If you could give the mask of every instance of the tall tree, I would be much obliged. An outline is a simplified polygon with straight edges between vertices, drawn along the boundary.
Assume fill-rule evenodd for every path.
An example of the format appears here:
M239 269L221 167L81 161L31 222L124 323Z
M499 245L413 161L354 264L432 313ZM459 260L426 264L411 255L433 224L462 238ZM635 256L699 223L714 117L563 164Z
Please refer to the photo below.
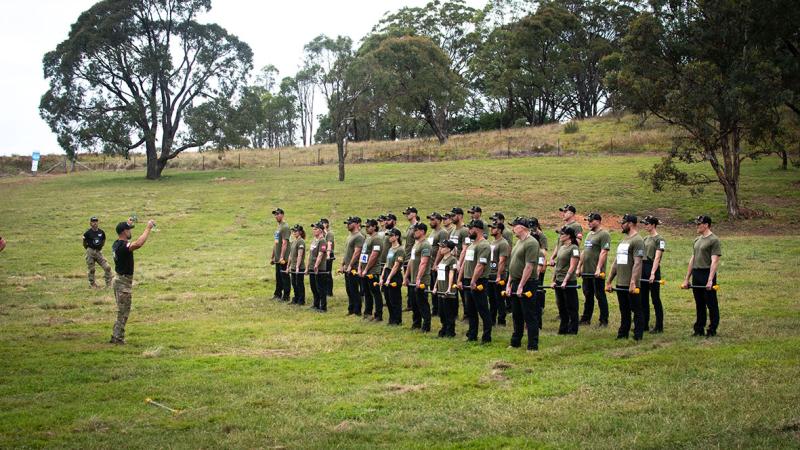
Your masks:
M377 90L383 92L390 109L396 109L408 115L420 115L430 127L442 145L447 141L449 134L449 120L451 113L463 107L466 92L460 82L460 77L451 70L449 57L430 39L426 37L402 36L404 37L389 37L381 41L377 48L364 56L374 71Z
M665 159L646 175L656 190L671 184L682 185L714 182L712 178L692 176L680 170L674 163L675 158L687 162L707 162L713 170L715 179L724 188L728 217L741 218L740 190L740 168L743 161L769 151L764 145L776 131L779 118L779 108L786 100L779 69L766 50L775 43L771 39L766 42L757 39L756 19L762 6L762 0L653 0L649 11L644 12L633 21L618 58L619 69L610 75L615 86L623 92L620 98L635 111L646 110L666 121L683 129L687 134Z
M318 36L305 46L306 59L316 61L319 69L316 73L316 82L327 101L329 125L337 145L337 150L339 174L338 181L345 181L345 161L348 155L346 144L349 125L353 118L359 97L371 87L370 75L356 57L351 38L339 36L334 39L324 35Z
M80 149L102 148L107 151L124 152L144 146L147 157L147 179L158 179L169 161L187 149L201 146L213 140L217 130L205 128L181 132L185 119L194 112L207 114L209 108L199 108L203 103L231 97L252 67L252 52L249 46L216 24L202 24L197 21L198 15L211 9L211 0L102 0L80 15L66 39L43 58L45 78L49 79L49 89L41 99L40 112L70 156ZM211 124L215 121L198 120L193 122Z

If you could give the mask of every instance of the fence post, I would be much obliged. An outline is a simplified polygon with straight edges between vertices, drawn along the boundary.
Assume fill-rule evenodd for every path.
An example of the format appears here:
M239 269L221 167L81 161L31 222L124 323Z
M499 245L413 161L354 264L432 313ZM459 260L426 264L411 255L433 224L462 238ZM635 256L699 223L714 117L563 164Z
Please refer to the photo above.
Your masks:
M610 151L612 154L614 150L613 135L610 139Z
M135 155L134 157L133 155L133 169L137 168L136 167Z
M560 139L557 139L557 156L560 156Z
M279 149L278 156L278 168L282 167L281 166L281 152Z
M105 170L106 166L106 156L104 155L103 157L102 170Z
M68 160L66 155L64 158L64 173L67 174L68 172Z
M508 137L507 144L507 157L509 158L511 157L510 152L511 143L512 139L511 137Z
M407 162L410 162L410 147L407 147Z
M241 169L241 154L239 151L238 158L238 169Z
M364 156L364 150L362 146L361 151L361 162L363 163L365 161Z
M321 165L320 147L318 147L317 152L317 165Z
M204 155L202 155L201 158L202 163L201 164L201 170L205 170L204 165Z

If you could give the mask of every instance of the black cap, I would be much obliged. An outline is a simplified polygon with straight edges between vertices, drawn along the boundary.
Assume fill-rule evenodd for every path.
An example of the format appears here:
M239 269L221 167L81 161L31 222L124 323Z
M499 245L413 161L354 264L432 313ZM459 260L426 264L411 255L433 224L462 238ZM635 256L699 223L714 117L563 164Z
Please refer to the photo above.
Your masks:
M712 220L710 216L706 215L700 215L694 220L695 224L706 224L710 225L712 224Z
M295 224L291 229L291 231L303 231L303 226L299 224Z
M448 218L448 219L453 217L453 213L451 212L447 212L443 214L443 218Z
M323 229L324 229L324 224L320 223L322 222L319 222L312 224L312 228Z
M414 225L414 229L417 230L421 230L425 232L427 232L427 228L428 228L426 224L422 222L418 222L418 223Z
M511 224L512 226L521 225L527 227L525 228L530 228L530 221L526 218L524 217L518 216L513 219L513 220Z
M572 211L570 212L576 213L576 209L573 205L569 204L565 204L563 207L559 208L559 211L563 212L568 211Z
M319 222L324 224L329 225L330 222L329 221L327 218L323 218L319 219Z
M284 214L284 210L280 208L276 208L276 209L272 211L272 215Z
M436 212L433 212L427 216L427 219L431 219L442 220L443 218L443 217L440 213Z
M586 216L586 220L589 221L596 220L601 221L602 219L601 215L599 213L595 212L591 212Z
M479 220L471 220L467 225L468 228L473 228L485 229L485 225L483 221L478 219Z
M390 220L397 221L397 217L395 214L391 213L387 213L385 216L386 220Z
M98 217L97 216L93 216L90 218L90 222L95 222L99 221Z
M453 209L452 207L451 213L454 215L463 215L464 213L463 209L459 207L454 207Z
M413 212L414 213L418 213L418 209L412 206L408 206L404 211L403 214L407 215L408 214Z
M441 242L440 245L446 247L451 250L455 248L456 246L455 242L448 240L447 241Z
M494 222L488 225L491 228L497 228L501 230L502 232L505 228L505 225L502 223L498 222Z
M529 218L529 228L533 229L540 228L540 224L539 223L538 218L534 217L530 217L532 218Z
M478 212L482 212L482 210L480 206L473 206L467 211L470 213Z
M385 215L381 214L375 219L379 222L383 222L387 219Z
M643 224L658 225L662 223L660 221L657 217L649 215L643 218L642 221Z
M363 223L367 226L371 226L376 227L378 226L378 221L375 219L368 219Z
M620 220L620 224L629 223L634 223L634 224L638 223L638 219L636 215L632 214L625 214Z
M558 229L558 234L562 235L564 234L568 235L573 238L577 238L576 231L576 230L570 227L564 226L559 230Z
M133 228L134 227L126 222L121 222L116 225L116 232L119 236L124 230L128 230Z
M496 212L489 218L495 221L500 220L505 220L505 217L503 213L501 212Z
M344 223L346 225L348 225L352 223L361 223L361 221L360 217L356 216L349 216Z
M389 235L393 235L398 237L402 236L402 234L400 230L396 228L388 229L386 233Z

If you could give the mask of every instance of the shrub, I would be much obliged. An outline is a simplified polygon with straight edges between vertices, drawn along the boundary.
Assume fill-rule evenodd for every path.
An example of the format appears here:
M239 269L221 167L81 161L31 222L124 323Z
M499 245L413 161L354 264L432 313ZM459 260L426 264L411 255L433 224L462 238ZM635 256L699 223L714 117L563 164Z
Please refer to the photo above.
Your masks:
M578 132L579 130L579 126L577 122L573 121L571 121L564 125L564 126L563 130L565 134L573 134Z

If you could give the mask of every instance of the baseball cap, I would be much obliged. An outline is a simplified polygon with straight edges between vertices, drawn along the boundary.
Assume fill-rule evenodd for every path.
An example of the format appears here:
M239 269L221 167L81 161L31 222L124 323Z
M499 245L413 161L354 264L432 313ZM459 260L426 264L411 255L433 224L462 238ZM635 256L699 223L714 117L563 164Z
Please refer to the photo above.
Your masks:
M654 216L648 215L643 218L642 223L647 224L655 225L659 225L661 223L659 219L658 218Z
M312 223L312 228L323 229L324 229L324 225L320 222L318 222L313 224Z
M95 222L99 221L98 217L97 216L93 216L90 218L90 222Z
M455 248L456 246L455 242L448 240L441 243L439 244L442 246L446 247L451 250Z
M414 213L418 213L418 209L412 206L408 206L404 211L403 214L408 214L413 212Z
M695 220L695 224L706 224L710 225L712 224L712 220L710 216L706 215L699 215Z
M620 224L629 223L634 223L634 224L638 223L638 219L636 215L630 214L625 214L620 220Z
M284 210L280 208L276 208L276 209L272 211L272 215L284 214Z
M352 223L361 223L361 221L360 217L356 216L349 216L344 223L346 225L348 225Z
M386 221L387 220L390 220L397 221L397 217L395 214L391 213L387 213L385 216Z
M454 207L453 209L452 207L451 213L454 215L463 215L464 213L463 209L459 207Z
M291 229L291 231L303 231L303 226L299 224L295 224Z
M386 217L385 215L381 214L375 219L379 222L385 222L387 218Z
M527 227L525 228L530 228L530 221L526 218L524 217L518 216L513 219L513 220L511 224L512 226L521 225Z
M589 221L598 220L598 221L602 220L602 218L600 214L596 212L591 212L586 216L586 220Z
M505 220L505 217L503 213L501 212L496 212L489 218L495 221L500 220Z
M370 226L377 227L378 225L378 221L375 219L368 219L364 222L366 226Z
M403 234L401 232L400 230L396 228L393 228L389 230L388 229L386 233L389 235L393 235L399 237Z
M467 211L470 213L478 212L482 212L482 210L480 206L473 206Z
M121 234L124 230L128 230L133 228L133 226L132 226L126 222L121 222L116 225L116 232L117 234Z
M443 217L440 213L436 212L433 212L427 216L427 219L431 219L442 220L443 218Z
M473 228L485 229L485 225L483 221L478 219L479 220L471 220L467 225L468 228Z
M422 222L418 222L418 223L414 225L414 229L417 230L421 230L425 232L427 232L427 228L428 228L426 224Z
M330 223L328 219L326 218L323 218L319 219L319 222L327 225L328 224Z
M576 213L576 209L573 205L569 204L565 204L563 207L559 208L559 211L563 212L568 211L572 211L570 212Z
M497 228L501 230L502 232L505 228L505 225L502 223L498 222L494 222L488 225L491 228Z

